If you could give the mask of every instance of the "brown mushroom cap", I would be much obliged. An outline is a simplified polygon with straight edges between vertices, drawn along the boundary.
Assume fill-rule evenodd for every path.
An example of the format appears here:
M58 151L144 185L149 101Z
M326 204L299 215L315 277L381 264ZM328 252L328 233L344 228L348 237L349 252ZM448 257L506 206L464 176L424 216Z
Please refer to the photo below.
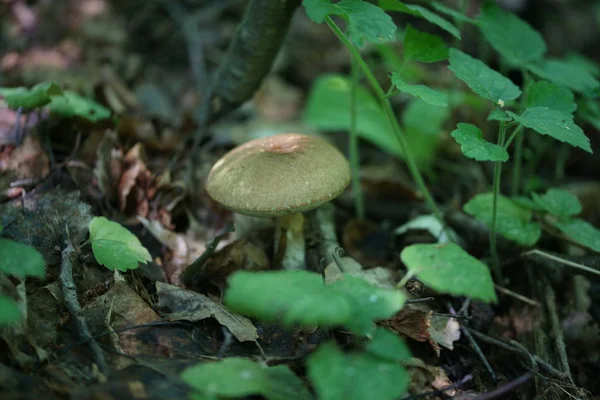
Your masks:
M321 138L297 134L280 134L274 136L253 140L234 149L221 158L213 167L208 177L206 189L210 197L232 211L242 214L263 217L273 217L310 210L340 195L350 182L350 170L348 161L335 147Z

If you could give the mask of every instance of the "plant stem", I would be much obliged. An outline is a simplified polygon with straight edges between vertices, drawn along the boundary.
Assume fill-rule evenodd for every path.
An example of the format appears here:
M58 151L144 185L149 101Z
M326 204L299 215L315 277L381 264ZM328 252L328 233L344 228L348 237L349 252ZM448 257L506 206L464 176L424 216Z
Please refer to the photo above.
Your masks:
M514 132L509 141L509 145L511 140L516 136L514 158L514 163L512 172L511 193L512 196L515 196L519 194L521 190L521 182L523 154L523 149L524 135L520 133L521 124Z
M524 135L518 129L513 132L508 143L510 144L514 136L516 139L511 185L511 195L514 196L518 195L521 191L522 166L523 162L523 151ZM520 106L522 112L525 108L530 85L532 82L532 78L523 68L521 71L523 78L523 94L520 100Z
M494 164L493 191L492 222L490 233L490 250L492 258L492 267L498 284L502 284L503 278L499 264L499 261L497 249L497 235L496 231L497 209L498 198L500 194L500 186L501 178L502 162L499 161ZM498 146L504 146L506 131L506 125L501 121L498 139Z
M375 94L387 117L392 127L409 170L417 186L421 192L428 206L440 221L443 221L442 214L435 201L428 189L417 166L407 141L401 131L400 127L388 98L371 70L360 54L358 50L331 18L328 16L325 21L333 32L349 51L353 59L361 70Z
M365 215L364 202L360 179L360 164L359 157L358 138L356 130L357 110L357 90L360 79L360 71L355 62L352 62L351 81L352 85L351 87L350 112L349 153L352 181L352 188L356 217L359 219L364 219Z
M524 126L523 125L519 125L513 132L510 136L506 142L504 146L504 147L507 151L510 145L517 135L519 135L524 128ZM509 128L511 124L507 124L505 128Z

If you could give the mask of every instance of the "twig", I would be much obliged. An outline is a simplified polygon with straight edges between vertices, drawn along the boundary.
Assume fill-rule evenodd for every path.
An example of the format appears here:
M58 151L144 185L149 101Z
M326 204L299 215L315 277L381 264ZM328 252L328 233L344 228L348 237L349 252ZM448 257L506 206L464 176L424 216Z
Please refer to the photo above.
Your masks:
M490 392L478 396L473 400L486 400L493 399L506 394L516 389L528 381L533 377L533 373L529 372L528 373L512 381L505 385Z
M215 251L220 241L226 236L230 233L234 231L234 226L230 223L225 226L222 232L214 237L214 238L208 245L202 254L186 268L183 274L183 280L184 284L189 286L194 283L195 277L200 271L202 267L208 259Z
M560 364L561 364L562 370L566 376L570 383L574 383L571 374L562 330L560 323L556 306L556 302L555 293L551 285L546 281L545 289L546 305L550 319L551 329Z
M478 356L486 369L490 375L494 382L497 382L497 377L494 371L478 344L473 337L467 328L462 324L460 324L460 328L462 333L466 337L469 342L471 346ZM451 314L458 317L458 315L454 309L450 304L449 309Z
M549 374L555 378L563 380L567 378L566 374L558 370L554 367L540 358L539 356L532 354L520 348L515 347L505 342L488 336L480 332L466 328L469 332L480 340L487 343L504 349L529 360L535 360L536 363Z
M536 249L535 249L522 254L521 257L531 257L539 263L539 258L536 260L534 256L538 256L543 259L545 259L567 266L577 269L580 271L589 273L597 276L600 275L600 270L575 262L565 258L559 257L550 253L546 252Z
M437 389L433 391L421 393L409 396L402 398L402 400L416 400L423 399L428 397L437 396L443 395L446 391L460 388L473 379L472 375L468 374L459 381L453 384Z
M108 375L109 369L105 359L104 354L98 343L92 337L86 321L83 316L81 307L77 298L77 294L72 272L73 266L73 260L76 255L73 245L70 242L63 250L61 254L61 270L59 278L65 301L70 314L75 322L78 333L84 340L88 342L91 350L94 361L104 375Z
M528 298L522 295L510 290L503 287L495 284L495 289L500 292L507 295L515 298L528 304L532 305L536 307L540 307L541 305L540 303L534 300Z

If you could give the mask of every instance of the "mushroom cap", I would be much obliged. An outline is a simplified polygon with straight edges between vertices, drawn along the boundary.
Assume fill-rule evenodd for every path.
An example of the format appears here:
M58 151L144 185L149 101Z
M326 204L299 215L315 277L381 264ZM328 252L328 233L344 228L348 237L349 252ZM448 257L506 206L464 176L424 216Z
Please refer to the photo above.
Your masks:
M206 189L210 197L232 211L242 214L260 217L273 217L307 211L333 199L341 194L350 182L350 170L348 160L332 145L323 139L313 136L289 133L253 140L235 148L222 157L213 167L207 179Z

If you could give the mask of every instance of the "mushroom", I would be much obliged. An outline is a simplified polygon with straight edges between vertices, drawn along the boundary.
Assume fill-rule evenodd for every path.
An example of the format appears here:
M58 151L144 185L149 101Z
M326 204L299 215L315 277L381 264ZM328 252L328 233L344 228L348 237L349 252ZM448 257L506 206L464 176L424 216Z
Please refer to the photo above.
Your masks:
M350 182L350 169L348 161L338 149L320 137L289 133L253 140L235 148L220 159L213 167L209 174L206 185L208 195L226 208L237 213L257 217L275 217L275 247L276 261L281 258L281 267L285 269L305 269L304 221L303 212L311 210L337 197L343 192Z

